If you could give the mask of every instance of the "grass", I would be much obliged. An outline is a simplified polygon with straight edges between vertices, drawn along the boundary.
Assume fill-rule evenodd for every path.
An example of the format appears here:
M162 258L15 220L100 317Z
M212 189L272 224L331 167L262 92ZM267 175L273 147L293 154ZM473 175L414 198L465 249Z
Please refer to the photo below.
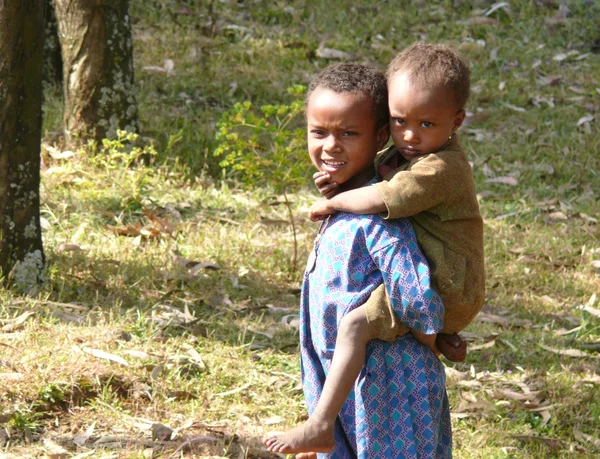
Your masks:
M398 50L418 39L454 44L467 55L473 66L473 92L462 140L474 168L486 230L487 300L481 315L465 332L471 351L465 363L448 366L448 390L454 416L455 458L596 457L600 452L600 376L598 372L600 319L597 315L600 274L592 261L600 260L598 110L600 98L599 7L595 2L568 1L569 17L561 19L557 2L516 0L496 9L487 1L404 2L401 9L371 2L282 2L182 2L132 1L136 74L144 137L154 139L157 156L124 168L116 151L99 162L82 151L62 160L51 157L52 145L60 151L61 91L46 88L42 215L46 222L44 241L48 265L46 285L34 296L22 297L8 291L0 291L0 457L168 457L176 450L176 457L270 457L260 446L260 437L269 430L282 430L303 420L305 412L299 381L296 315L301 272L291 272L292 236L283 206L270 188L248 189L222 175L214 156L216 123L235 103L250 100L254 105L286 103L288 86L307 83L311 75L328 64L318 47L339 50L383 68ZM294 195L300 261L306 258L317 228L305 218L315 194L309 185ZM152 423L173 428L172 439L153 441ZM167 74L143 69L163 65L166 58L174 61L174 72Z

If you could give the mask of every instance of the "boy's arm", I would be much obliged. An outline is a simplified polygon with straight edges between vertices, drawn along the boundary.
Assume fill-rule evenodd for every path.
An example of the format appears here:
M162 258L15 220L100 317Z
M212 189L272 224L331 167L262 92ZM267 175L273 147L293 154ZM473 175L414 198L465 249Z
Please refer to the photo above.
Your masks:
M321 220L326 216L340 211L363 215L368 214L377 214L386 211L386 205L381 195L374 186L367 186L338 194L329 199L323 199L316 202L311 209L310 215L310 219L314 221Z

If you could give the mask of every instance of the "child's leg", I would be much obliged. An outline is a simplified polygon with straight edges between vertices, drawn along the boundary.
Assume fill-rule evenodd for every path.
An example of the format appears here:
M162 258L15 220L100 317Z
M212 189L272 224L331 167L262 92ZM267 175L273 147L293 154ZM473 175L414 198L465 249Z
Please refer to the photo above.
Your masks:
M350 312L342 319L338 332L333 359L319 400L312 415L304 424L289 431L284 434L271 436L265 439L265 444L270 451L282 453L327 452L332 451L335 445L334 440L334 427L336 419L350 392L365 362L367 342L373 338L366 316L364 304Z

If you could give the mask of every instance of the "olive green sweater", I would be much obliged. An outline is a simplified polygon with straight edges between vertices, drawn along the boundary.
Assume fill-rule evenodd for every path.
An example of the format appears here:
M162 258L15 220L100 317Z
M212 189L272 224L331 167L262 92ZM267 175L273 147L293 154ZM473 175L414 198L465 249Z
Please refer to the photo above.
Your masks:
M387 208L384 218L410 217L422 250L430 265L433 286L442 298L445 308L443 333L453 333L464 329L482 308L485 292L485 283L483 241L483 222L480 214L471 167L455 136L438 152L425 155L406 161L393 146L377 155L376 164L380 172L386 169L383 181L373 185L381 195ZM366 303L369 323L378 338L390 341L409 330L401 324L392 310L384 288L380 286Z

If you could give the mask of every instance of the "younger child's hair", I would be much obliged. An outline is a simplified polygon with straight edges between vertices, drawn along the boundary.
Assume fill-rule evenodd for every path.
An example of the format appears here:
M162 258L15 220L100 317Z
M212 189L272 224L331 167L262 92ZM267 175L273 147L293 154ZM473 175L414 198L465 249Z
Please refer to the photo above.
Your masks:
M470 71L468 62L462 54L450 46L438 44L428 44L419 42L412 45L401 52L393 59L389 65L387 72L388 81L397 73L403 71L408 72L412 83L421 86L442 86L452 92L460 109L464 108L469 97L470 89Z
M328 89L337 93L348 93L361 94L371 99L373 112L376 120L376 126L379 128L389 123L388 94L386 77L383 73L370 66L357 63L343 63L339 64L332 64L318 74L312 79L308 88L305 103L307 105L311 94L318 88Z

